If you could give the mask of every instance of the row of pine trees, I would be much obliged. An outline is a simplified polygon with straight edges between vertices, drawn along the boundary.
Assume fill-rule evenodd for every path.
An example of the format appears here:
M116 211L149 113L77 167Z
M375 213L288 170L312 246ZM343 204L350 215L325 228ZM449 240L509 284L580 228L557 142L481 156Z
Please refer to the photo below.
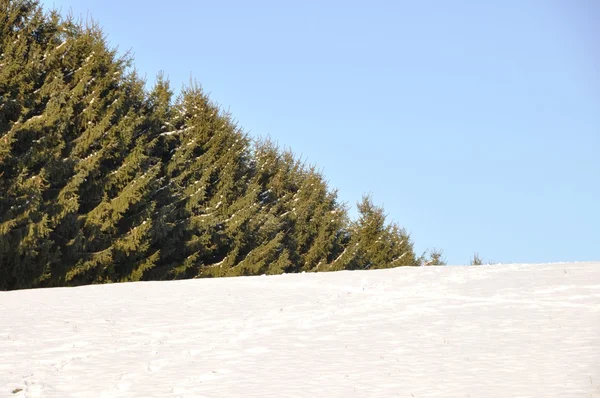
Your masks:
M144 82L133 69L131 59L109 48L99 27L61 17L56 11L44 12L37 1L0 0L0 289L8 289L128 281L267 274L290 272L380 268L422 264L426 260L415 255L410 237L400 226L386 222L384 211L365 196L358 205L359 217L353 221L321 174L269 140L252 140L193 83L175 98L167 80L159 75L153 88L146 91Z

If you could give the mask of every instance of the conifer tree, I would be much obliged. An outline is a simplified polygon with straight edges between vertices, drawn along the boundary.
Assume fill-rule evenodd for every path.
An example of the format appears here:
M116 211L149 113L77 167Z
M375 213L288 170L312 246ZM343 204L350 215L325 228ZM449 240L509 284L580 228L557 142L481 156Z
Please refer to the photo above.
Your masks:
M332 269L368 269L385 268L404 265L417 265L418 261L414 255L412 243L407 232L395 224L386 224L386 217L382 208L374 205L369 196L364 196L362 200L358 205L359 215L358 220L352 224L348 232L350 237L343 253L332 264Z
M48 190L52 187L48 181L48 174L56 162L63 144L61 136L52 128L55 118L45 109L46 89L46 74L45 65L47 54L55 44L58 27L58 16L54 13L45 18L37 4L29 1L1 1L0 7L0 119L0 235L0 288L13 288L26 287L33 283L39 283L49 277L49 266L56 257L58 252L51 238L52 222L47 201Z
M297 165L290 163L284 163L275 145L270 140L256 142L254 149L254 162L248 162L247 179L248 183L246 193L240 202L236 202L233 206L240 211L233 213L228 230L235 242L233 251L224 265L227 275L246 275L268 273L273 273L270 267L276 263L285 250L284 245L285 231L289 231L289 220L286 216L285 203L291 197L290 192L294 190L293 179L294 171ZM289 259L283 259L279 262L280 272L286 271L290 264ZM280 267L285 264L284 268Z
M337 192L329 190L321 174L311 167L307 172L303 182L293 198L295 213L295 224L294 233L290 235L295 238L300 257L299 261L301 266L297 271L315 271L326 268L329 263L334 260L343 249L341 239L344 226L347 221L346 209L337 203Z
M239 128L230 115L221 111L196 84L189 84L175 100L168 81L161 72L150 92L132 67L132 59L109 48L103 33L94 21L83 24L70 18L62 19L56 11L44 13L37 1L0 0L0 289L126 281L346 269L366 269L418 264L408 234L395 223L386 223L383 209L374 205L368 196L359 205L359 219L351 222L344 206L315 167L307 166L289 150L282 150L270 140L252 140Z
M443 255L443 250L438 249L434 249L426 251L421 257L419 261L421 265L428 266L443 266L447 265L446 260Z
M470 262L470 265L476 266L483 265L483 261L481 257L480 257L478 253L475 253L473 257Z

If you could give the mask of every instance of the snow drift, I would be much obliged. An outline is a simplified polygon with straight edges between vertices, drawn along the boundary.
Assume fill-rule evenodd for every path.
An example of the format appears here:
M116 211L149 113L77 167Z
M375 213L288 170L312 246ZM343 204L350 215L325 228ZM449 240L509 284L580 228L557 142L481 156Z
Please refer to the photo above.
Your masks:
M400 268L387 270L115 284L80 287L0 292L0 396L13 397L402 397L600 397L600 263L573 263L567 264Z

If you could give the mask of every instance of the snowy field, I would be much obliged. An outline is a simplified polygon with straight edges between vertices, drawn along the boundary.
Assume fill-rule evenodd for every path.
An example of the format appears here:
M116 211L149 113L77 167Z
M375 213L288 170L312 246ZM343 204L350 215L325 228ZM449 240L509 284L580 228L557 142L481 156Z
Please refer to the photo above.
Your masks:
M163 282L150 282L8 292L0 292L0 397L466 397L600 397L600 263L403 268L377 271L327 273Z

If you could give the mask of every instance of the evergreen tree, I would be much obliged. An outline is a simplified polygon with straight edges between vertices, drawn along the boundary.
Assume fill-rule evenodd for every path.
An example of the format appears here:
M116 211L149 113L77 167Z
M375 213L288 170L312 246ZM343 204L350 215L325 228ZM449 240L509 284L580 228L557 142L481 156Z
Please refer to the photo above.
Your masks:
M234 233L238 242L245 240L247 244L232 251L235 255L228 258L230 268L226 271L228 275L249 275L275 272L269 268L278 262L279 272L290 272L288 268L291 264L289 257L289 251L285 251L285 239L290 231L290 222L288 208L288 202L296 188L299 169L300 165L294 160L288 158L289 162L285 162L277 147L270 140L256 142L254 149L255 162L249 162L248 179L248 194L243 201L249 205L242 216L247 220L242 229ZM283 254L284 258L279 259Z
M367 269L386 268L404 265L417 265L418 261L415 257L412 243L407 232L395 224L386 224L386 218L383 208L374 205L369 196L364 196L362 200L358 205L359 219L350 226L348 243L343 253L332 264L332 269Z
M347 222L346 209L337 203L337 193L329 190L322 176L312 167L306 172L306 177L293 198L294 207L292 209L296 221L294 231L290 236L295 237L295 242L299 255L299 263L302 267L294 271L315 271L326 268L343 250L341 240L344 227Z
M171 194L170 202L164 204L168 211L172 239L168 239L164 244L163 263L172 277L189 277L198 275L203 267L220 262L228 253L228 242L225 230L226 222L233 214L231 206L244 193L248 145L248 140L231 121L229 116L223 114L215 107L196 85L184 91L175 106L175 115L169 125L174 129L160 133L167 148L165 175Z
M37 1L0 0L0 289L142 280L226 276L289 272L380 268L418 264L408 233L394 223L387 223L382 208L374 205L368 196L359 205L359 219L351 222L344 206L315 167L306 165L289 150L282 150L270 140L252 140L193 83L174 100L168 80L160 73L153 88L146 92L144 83L131 68L132 60L108 47L101 29L94 23L80 24L53 11L44 14ZM440 262L441 255L428 261Z
M439 249L435 249L430 250L422 255L419 262L425 266L442 266L447 265L446 260L443 256L443 251Z
M483 265L483 261L481 257L480 257L478 253L475 253L472 259L471 260L470 265L476 266Z
M40 283L49 277L50 265L56 258L59 252L51 238L53 223L52 217L49 213L53 206L48 200L49 191L52 187L49 177L56 165L64 143L60 134L52 126L57 122L52 107L45 109L49 93L49 85L46 69L48 54L56 52L55 45L58 40L59 17L54 12L46 18L34 1L1 1L0 6L0 188L1 193L0 200L0 288L18 288Z

